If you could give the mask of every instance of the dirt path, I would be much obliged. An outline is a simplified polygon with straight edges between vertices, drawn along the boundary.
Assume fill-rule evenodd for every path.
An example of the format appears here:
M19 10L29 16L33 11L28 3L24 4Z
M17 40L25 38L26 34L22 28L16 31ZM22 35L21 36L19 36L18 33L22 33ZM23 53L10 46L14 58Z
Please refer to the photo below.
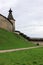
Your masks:
M43 46L35 46L37 47L33 47L23 48L14 49L6 50L0 50L0 53L12 52L23 50L31 49L36 48L43 47Z

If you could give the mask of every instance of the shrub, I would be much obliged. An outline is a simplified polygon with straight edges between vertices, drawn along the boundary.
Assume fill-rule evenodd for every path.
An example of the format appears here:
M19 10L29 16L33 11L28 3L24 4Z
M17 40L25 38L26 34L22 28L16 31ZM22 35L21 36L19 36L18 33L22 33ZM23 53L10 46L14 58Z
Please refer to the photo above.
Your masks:
M35 61L33 61L33 64L37 64L37 62Z
M37 46L39 46L39 43L37 43Z

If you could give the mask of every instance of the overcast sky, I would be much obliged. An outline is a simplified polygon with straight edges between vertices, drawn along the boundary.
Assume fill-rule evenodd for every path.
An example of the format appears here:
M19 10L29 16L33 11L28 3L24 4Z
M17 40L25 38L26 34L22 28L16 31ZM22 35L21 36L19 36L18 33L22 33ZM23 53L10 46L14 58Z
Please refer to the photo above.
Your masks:
M15 20L16 26L16 30L18 30L22 32L31 37L43 37L43 0L0 0L0 14L5 15L3 16L8 16L8 10L11 8L13 12L13 17L14 17L16 21Z

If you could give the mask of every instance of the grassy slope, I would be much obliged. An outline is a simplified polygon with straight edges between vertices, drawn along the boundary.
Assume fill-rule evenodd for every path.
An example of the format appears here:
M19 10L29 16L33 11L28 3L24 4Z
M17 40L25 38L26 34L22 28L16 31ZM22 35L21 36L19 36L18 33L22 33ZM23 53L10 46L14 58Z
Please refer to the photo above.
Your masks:
M6 53L0 54L0 65L43 65L43 48L36 48L38 49L33 49L29 50L21 51L9 53Z
M33 44L25 39L19 35L12 33L2 29L0 29L0 49L9 49L16 48L20 48L32 46L35 46L35 44Z

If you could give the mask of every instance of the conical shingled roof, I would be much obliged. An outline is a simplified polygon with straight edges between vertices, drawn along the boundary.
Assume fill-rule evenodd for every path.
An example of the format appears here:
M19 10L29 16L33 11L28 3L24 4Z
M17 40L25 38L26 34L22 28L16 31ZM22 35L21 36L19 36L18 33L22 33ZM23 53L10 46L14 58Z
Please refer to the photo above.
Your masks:
M13 17L11 7L9 11L8 18L10 20L14 20L15 22L15 19Z

